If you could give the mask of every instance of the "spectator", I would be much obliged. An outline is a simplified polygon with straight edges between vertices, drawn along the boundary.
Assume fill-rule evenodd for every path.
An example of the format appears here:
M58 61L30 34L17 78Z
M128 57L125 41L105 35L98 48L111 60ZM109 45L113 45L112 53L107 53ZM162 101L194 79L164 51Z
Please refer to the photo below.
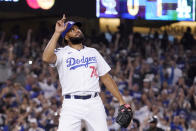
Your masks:
M145 131L164 131L164 130L158 127L157 126L158 120L156 116L153 116L153 118L152 116L148 122L149 122L149 128Z
M196 129L196 120L191 120L190 127L188 130L189 131L195 131Z
M37 121L36 118L31 118L33 119L29 120L30 122L30 126L29 131L45 131L43 129L38 127Z
M125 26L123 26L121 31L114 33L108 32L103 35L103 33L93 34L86 38L86 43L98 49L114 69L111 73L125 99L129 102L133 102L135 106L134 120L127 129L120 129L115 122L115 117L118 111L119 103L108 92L101 83L102 91L100 95L103 99L103 102L107 113L108 123L108 127L112 130L116 131L121 130L130 131L139 130L151 130L152 128L159 127L167 131L176 129L181 130L187 130L191 131L195 130L196 104L196 78L195 69L196 57L194 43L194 39L189 27L179 43L177 40L173 42L169 41L167 32L164 33L164 37L160 38L158 33L155 33L154 38L139 33L129 33L127 34L123 32ZM49 39L46 36L43 32L35 32L35 29L27 29L26 38L23 39L18 31L10 34L3 32L0 38L0 114L0 130L8 131L9 130L33 130L36 128L42 130L56 130L58 123L58 118L62 98L61 95L61 90L57 75L54 71L41 61L41 53ZM148 122L149 117L157 115L157 123L155 119L152 123ZM36 122L30 122L29 117L36 120ZM91 41L89 38L93 38ZM84 130L86 124L84 124Z
M194 43L194 38L192 34L191 33L191 28L189 27L187 27L187 29L183 36L181 40L181 42L183 45L185 50L189 50L193 47Z
M115 118L116 118L115 113L115 108L111 106L109 109L109 113L107 119L108 126L109 130L115 130L113 131L120 129L120 126L116 123Z

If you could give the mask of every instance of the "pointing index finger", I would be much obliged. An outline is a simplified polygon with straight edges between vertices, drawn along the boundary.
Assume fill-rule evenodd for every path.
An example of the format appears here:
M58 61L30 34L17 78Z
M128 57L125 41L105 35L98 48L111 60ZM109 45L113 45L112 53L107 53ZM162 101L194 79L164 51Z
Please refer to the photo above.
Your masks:
M64 13L63 16L61 20L65 21L66 19L66 17Z

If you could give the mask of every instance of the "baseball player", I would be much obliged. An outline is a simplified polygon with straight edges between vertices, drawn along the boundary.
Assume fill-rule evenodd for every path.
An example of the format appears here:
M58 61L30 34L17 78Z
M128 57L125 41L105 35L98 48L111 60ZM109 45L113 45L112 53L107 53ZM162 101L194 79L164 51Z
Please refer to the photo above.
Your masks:
M62 88L62 94L64 98L60 115L59 122L58 131L80 131L81 125L81 120L84 120L86 123L89 131L108 131L106 120L106 115L103 103L99 95L100 89L99 82L99 78L107 88L119 101L120 105L124 105L125 103L115 83L108 73L111 69L110 67L96 49L84 46L83 44L84 36L82 32L79 27L81 27L81 23L78 22L68 21L65 23L66 18L64 14L62 18L56 22L55 32L44 50L42 59L46 62L52 64L57 68L59 76L60 83ZM58 40L61 35L67 42L69 44L63 48L55 49Z

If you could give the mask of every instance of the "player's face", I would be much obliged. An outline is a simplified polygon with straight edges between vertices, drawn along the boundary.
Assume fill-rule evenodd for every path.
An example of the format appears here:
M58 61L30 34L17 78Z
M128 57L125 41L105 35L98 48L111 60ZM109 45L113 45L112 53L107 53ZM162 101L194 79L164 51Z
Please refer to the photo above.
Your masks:
M80 30L78 26L74 25L69 31L67 34L67 36L66 40L70 41L72 44L79 44L83 42L84 40L84 36L81 30Z

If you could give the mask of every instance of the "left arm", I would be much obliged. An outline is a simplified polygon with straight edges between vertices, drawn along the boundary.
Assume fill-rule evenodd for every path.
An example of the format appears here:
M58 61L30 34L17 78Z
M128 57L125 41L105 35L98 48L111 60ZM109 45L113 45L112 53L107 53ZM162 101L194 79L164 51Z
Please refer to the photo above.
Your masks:
M114 96L117 98L120 104L121 105L125 104L125 102L122 97L115 82L114 81L108 73L104 74L106 75L100 76L100 78L101 80L106 87L112 94Z

